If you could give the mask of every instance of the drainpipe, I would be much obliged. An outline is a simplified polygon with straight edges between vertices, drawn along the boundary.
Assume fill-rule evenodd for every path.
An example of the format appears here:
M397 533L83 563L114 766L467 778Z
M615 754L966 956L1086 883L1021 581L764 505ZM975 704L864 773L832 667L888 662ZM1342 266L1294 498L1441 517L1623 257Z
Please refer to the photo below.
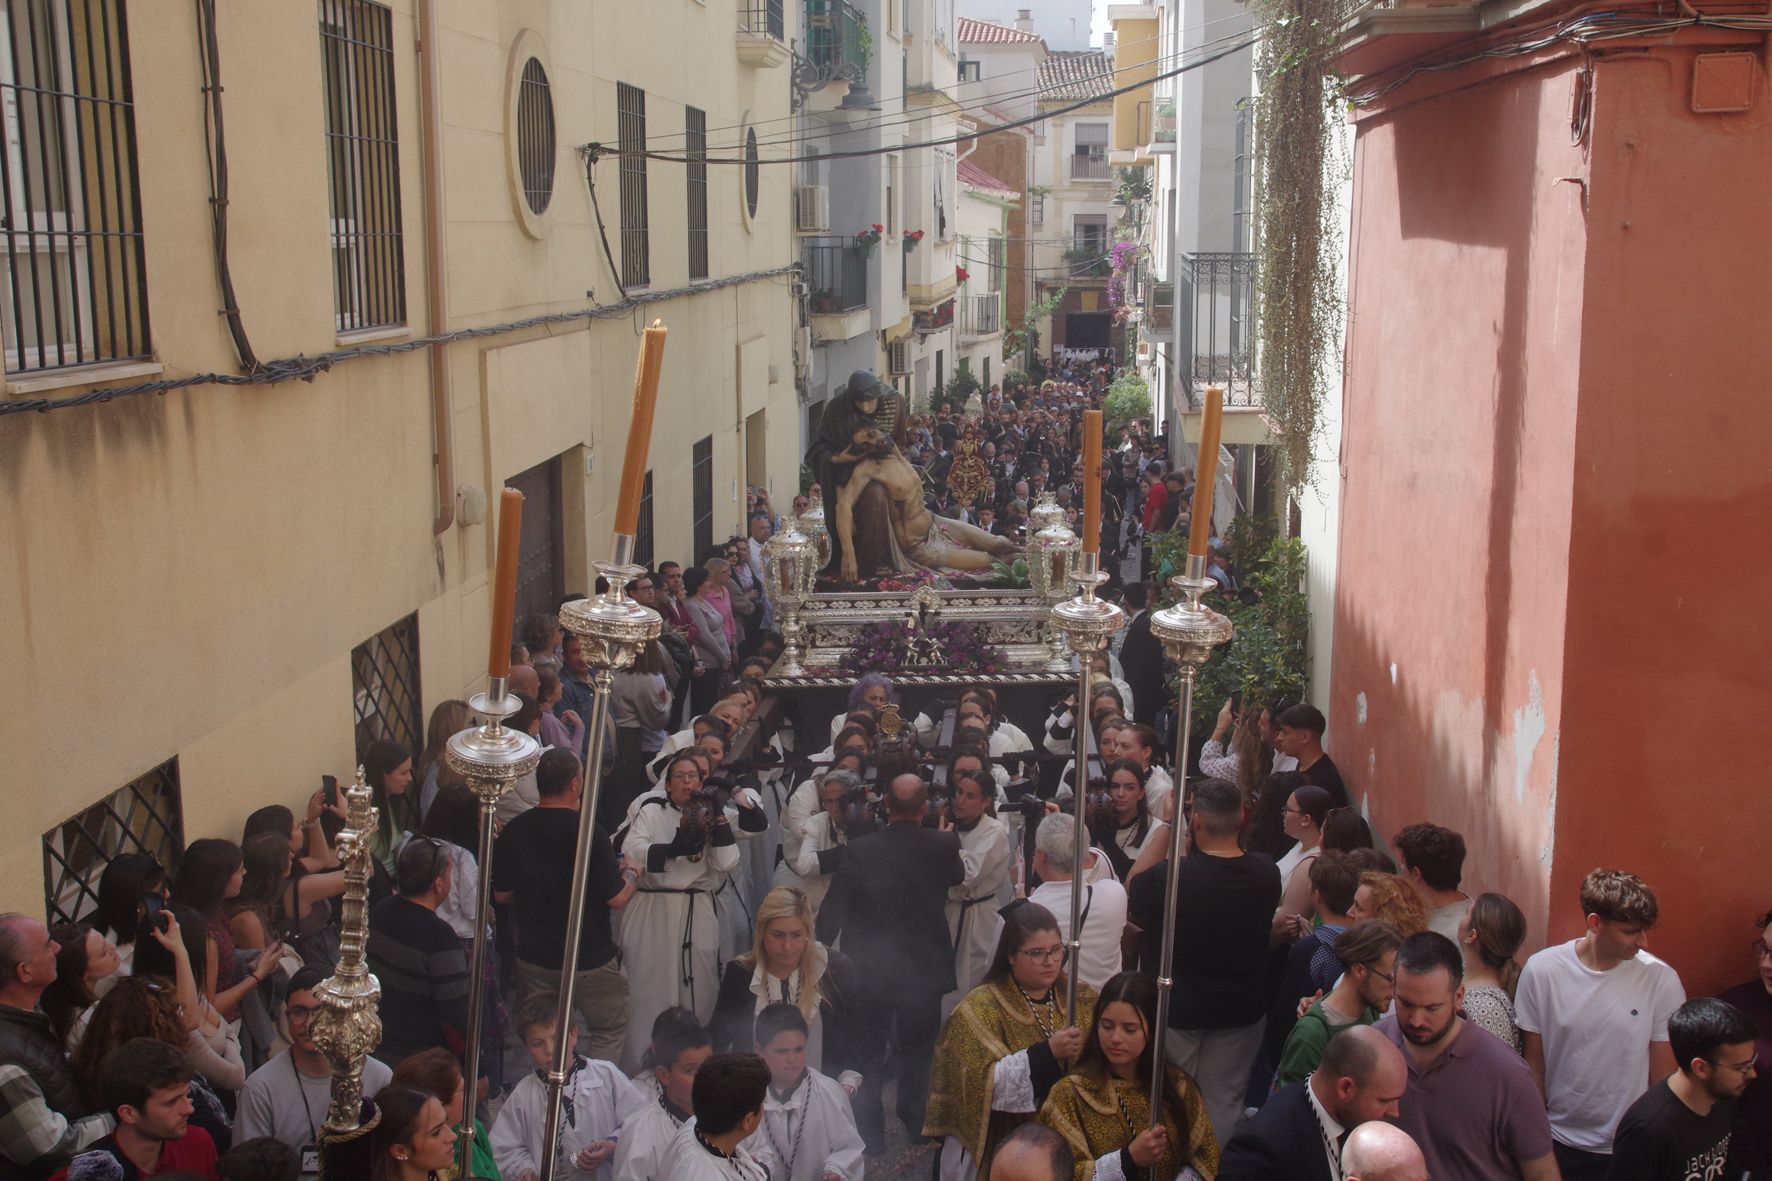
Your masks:
M419 29L422 190L425 229L427 326L431 336L446 331L447 318L441 159L442 129L439 102L438 24L434 0L418 0ZM435 536L448 532L455 520L455 500L452 435L452 415L445 345L433 344L427 351L435 443L434 456L437 513L432 526Z

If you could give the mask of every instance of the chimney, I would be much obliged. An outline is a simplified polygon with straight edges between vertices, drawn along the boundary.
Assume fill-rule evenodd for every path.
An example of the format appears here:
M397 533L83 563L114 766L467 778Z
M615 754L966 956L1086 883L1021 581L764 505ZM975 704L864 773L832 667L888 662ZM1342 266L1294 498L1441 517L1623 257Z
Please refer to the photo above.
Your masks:
M1015 28L1020 31L1030 33L1034 32L1031 9L1023 8L1016 11Z

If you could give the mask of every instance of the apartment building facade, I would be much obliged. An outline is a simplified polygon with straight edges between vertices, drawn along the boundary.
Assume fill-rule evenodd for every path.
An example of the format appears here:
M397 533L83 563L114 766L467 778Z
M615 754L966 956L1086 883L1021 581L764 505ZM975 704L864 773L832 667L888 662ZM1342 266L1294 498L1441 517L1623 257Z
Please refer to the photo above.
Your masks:
M299 806L326 773L345 778L371 738L420 744L427 711L483 679L493 538L487 505L506 484L525 490L519 608L550 611L564 594L590 590L590 561L607 554L640 326L659 318L670 328L640 541L642 559L691 561L742 525L746 484L768 487L782 504L797 489L800 413L795 384L791 174L770 164L792 140L786 65L801 16L779 4L530 0L440 6L432 0L342 0L235 6L172 21L120 0L41 0L5 10L15 51L0 69L9 141L5 392L0 409L8 545L0 576L0 645L16 668L0 705L16 757L0 881L7 908L82 914L106 858L138 847L172 862L187 838L238 835L242 817L265 802ZM72 715L96 721L86 740L69 740Z

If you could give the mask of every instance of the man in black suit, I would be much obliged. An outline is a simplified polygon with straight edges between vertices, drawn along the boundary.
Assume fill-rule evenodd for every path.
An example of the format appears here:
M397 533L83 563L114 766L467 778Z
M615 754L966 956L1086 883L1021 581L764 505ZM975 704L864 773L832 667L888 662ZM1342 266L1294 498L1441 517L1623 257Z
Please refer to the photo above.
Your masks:
M1165 703L1165 659L1161 644L1151 632L1151 615L1155 602L1155 589L1150 582L1137 582L1125 587L1124 608L1133 614L1120 653L1121 668L1133 696L1134 721L1155 728L1158 712Z
M865 1006L872 1019L864 1083L854 1102L860 1130L871 1154L885 1151L881 1087L887 1037L896 1026L897 1113L915 1140L924 1123L930 1067L940 1024L939 998L956 987L953 947L948 932L945 908L949 889L964 882L965 873L958 836L945 823L941 831L922 827L929 787L916 773L894 777L886 792L887 828L852 840L817 917L817 936L828 947L842 934L843 948L864 981Z
M1372 1026L1358 1026L1341 1031L1329 1041L1319 1066L1307 1079L1281 1089L1225 1144L1217 1181L1334 1181L1341 1176L1341 1150L1353 1128L1369 1121L1395 1117L1408 1082L1408 1070L1401 1053L1389 1039Z

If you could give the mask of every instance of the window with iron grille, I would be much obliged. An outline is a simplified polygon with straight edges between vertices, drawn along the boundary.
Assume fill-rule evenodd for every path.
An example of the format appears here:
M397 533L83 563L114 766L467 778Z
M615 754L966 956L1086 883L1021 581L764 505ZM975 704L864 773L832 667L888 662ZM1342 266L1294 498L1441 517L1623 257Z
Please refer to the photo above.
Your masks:
M4 240L6 281L0 297L6 372L19 373L149 356L150 342L126 7L120 0L0 0L0 114L5 124L5 151L0 156L0 237Z
M700 562L711 556L713 542L712 437L708 436L692 445L692 507L693 519L692 536L695 561Z
M384 740L398 743L417 753L424 745L424 719L420 696L419 656L417 615L412 613L353 648L351 661L353 685L356 753L360 762L373 742Z
M1031 220L1033 225L1037 227L1043 225L1045 208L1045 194L1036 193L1031 196Z
M655 544L654 524L653 471L647 470L644 476L642 494L636 528L635 549L635 562L644 568L652 569Z
M517 106L517 132L519 169L526 204L535 215L542 215L550 205L556 164L556 133L550 85L545 69L538 59L531 57L526 62L521 75Z
M645 92L637 87L617 83L617 103L621 222L622 281L624 287L646 286L650 283L647 164L645 156L646 140Z
M81 920L96 910L99 879L111 861L122 854L139 853L155 858L171 878L183 850L182 810L176 758L144 774L42 835L46 912L50 923Z
M406 321L397 125L391 11L383 5L362 0L320 0L320 24L325 95L331 235L337 328L343 331L402 324Z
M994 236L987 240L987 258L986 291L995 293L1003 288L1002 278L1005 268L1005 242L1002 237Z
M686 156L690 162L685 167L687 186L689 279L706 279L709 273L708 204L708 166L705 162L707 153L706 115L701 109L686 107Z

